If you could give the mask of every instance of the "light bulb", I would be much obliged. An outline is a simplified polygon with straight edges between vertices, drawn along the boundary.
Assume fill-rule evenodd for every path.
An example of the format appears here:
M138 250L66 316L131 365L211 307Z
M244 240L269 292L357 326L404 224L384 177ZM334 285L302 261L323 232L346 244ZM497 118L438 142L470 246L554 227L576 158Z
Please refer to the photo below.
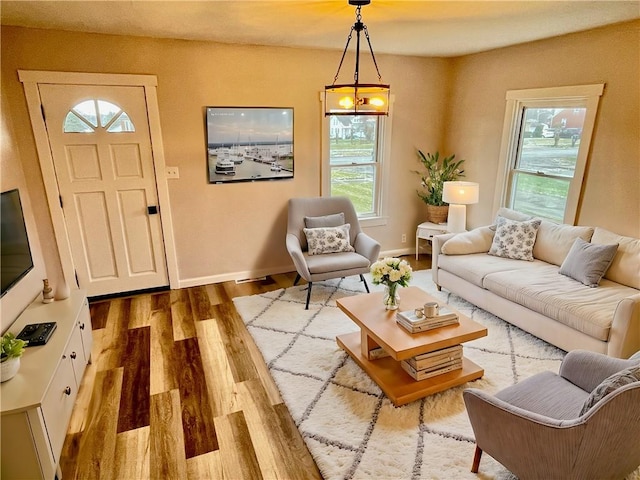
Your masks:
M353 99L350 97L343 97L338 102L340 106L346 109L348 109L353 108L354 104Z
M369 99L369 104L370 104L376 107L380 107L384 106L384 102L385 103L383 99L378 97L374 97Z

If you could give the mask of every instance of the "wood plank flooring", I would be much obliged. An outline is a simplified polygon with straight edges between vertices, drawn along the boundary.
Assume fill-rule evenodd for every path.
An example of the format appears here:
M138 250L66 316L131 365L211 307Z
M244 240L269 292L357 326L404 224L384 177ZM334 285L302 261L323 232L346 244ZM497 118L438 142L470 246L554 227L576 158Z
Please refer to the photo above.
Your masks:
M262 281L237 284L230 282L100 301L90 304L94 340L92 359L82 383L62 452L60 466L64 479L317 479L321 476L274 384L260 353L234 307L232 298L293 286L294 273L269 276ZM418 262L411 256L405 256L415 270L430 268L430 256L422 254Z

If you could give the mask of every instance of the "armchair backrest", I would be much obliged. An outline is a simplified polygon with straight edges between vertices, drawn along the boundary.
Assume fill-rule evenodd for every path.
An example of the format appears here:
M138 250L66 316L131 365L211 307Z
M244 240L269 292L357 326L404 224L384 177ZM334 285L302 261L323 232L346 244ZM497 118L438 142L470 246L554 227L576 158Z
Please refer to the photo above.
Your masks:
M300 243L302 250L307 251L307 245L306 237L303 230L305 227L305 217L316 217L339 213L344 213L346 223L350 224L350 243L353 245L357 236L361 231L356 211L351 201L348 197L314 197L310 198L293 198L289 200L288 209L288 219L287 234L292 234L296 236Z

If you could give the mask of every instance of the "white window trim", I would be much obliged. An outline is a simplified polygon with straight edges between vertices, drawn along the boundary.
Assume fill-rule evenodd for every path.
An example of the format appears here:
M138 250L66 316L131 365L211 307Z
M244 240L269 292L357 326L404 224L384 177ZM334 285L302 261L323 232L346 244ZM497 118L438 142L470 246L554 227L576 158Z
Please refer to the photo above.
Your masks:
M563 222L571 225L575 223L593 130L599 102L604 90L604 84L569 86L506 91L506 106L496 183L493 211L497 211L501 207L507 205L511 185L510 173L518 147L518 135L521 129L522 109L526 107L544 107L546 102L550 106L560 104L569 107L575 104L586 107L586 111L573 179L570 183Z
M389 179L391 171L390 165L393 111L393 107L395 96L391 95L389 99L389 112L388 116L379 116L382 123L382 128L378 129L383 133L379 139L379 149L381 152L379 159L380 163L377 189L379 209L378 215L374 216L359 217L359 224L363 227L385 226L388 222L388 203L386 200L386 194L389 190ZM330 116L324 116L324 107L325 97L324 92L320 92L319 96L321 104L322 120L321 145L321 157L322 161L321 170L321 196L330 196L331 187L330 183L329 148L328 134L330 129Z

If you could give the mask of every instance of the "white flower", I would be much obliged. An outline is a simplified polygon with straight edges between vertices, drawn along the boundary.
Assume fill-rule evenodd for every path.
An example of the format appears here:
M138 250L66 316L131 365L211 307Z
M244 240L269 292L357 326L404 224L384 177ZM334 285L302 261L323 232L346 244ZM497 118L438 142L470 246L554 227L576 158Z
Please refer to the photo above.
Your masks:
M374 285L375 284L384 284L388 286L391 284L398 284L406 287L411 278L412 270L410 266L406 261L393 257L386 257L374 263L370 269Z

